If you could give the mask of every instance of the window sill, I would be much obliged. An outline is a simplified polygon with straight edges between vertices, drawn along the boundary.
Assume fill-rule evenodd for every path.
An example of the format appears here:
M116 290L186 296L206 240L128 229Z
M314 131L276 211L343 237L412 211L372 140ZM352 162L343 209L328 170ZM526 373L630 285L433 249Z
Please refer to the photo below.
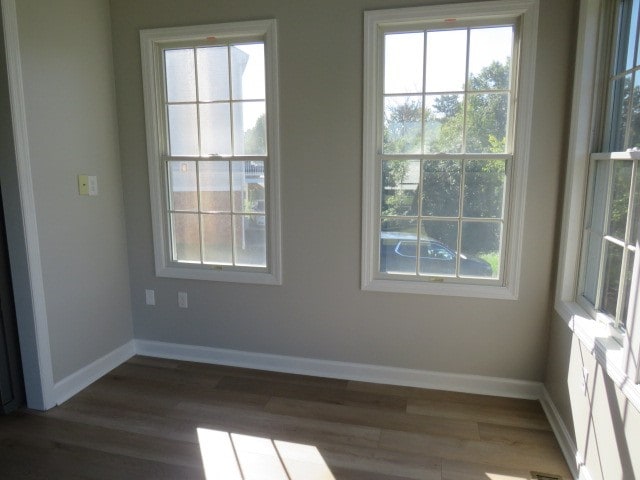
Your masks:
M609 327L593 319L575 302L557 301L555 307L556 311L585 347L589 350L601 367L632 404L640 412L640 385L634 383L633 379L629 377L624 366L624 353L625 349L610 336Z
M282 285L281 276L275 273L263 272L254 272L248 271L244 272L236 271L226 271L223 269L205 269L198 266L156 266L156 274L158 277L211 281L248 284L277 285Z
M362 290L367 291L416 294L423 294L477 298L512 300L517 300L517 293L512 288L495 285L476 285L456 283L440 283L422 281L400 280L374 279L367 281L363 281Z

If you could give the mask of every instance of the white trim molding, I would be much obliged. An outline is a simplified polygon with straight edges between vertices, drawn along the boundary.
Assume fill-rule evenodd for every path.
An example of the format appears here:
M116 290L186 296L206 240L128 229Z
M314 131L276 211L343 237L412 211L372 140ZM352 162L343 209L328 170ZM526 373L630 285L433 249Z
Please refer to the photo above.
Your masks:
M578 451L577 447L549 394L545 386L541 386L539 401L547 417L567 463L575 480L593 480L586 466L582 453Z
M201 346L188 345L146 340L135 340L136 354L154 357L279 372L366 382L468 393L527 399L539 399L541 384L536 382L502 378L439 372L317 359L233 350Z
M53 388L56 405L60 405L111 371L135 355L135 342L132 340L110 352L55 384Z
M27 403L30 408L45 410L55 405L55 396L53 390L53 372L43 278L32 176L25 99L23 87L22 66L20 51L18 21L15 0L1 0L6 57L13 130L23 225L26 242L27 264L31 294L33 318L31 323L24 319L19 319L18 325L27 399Z

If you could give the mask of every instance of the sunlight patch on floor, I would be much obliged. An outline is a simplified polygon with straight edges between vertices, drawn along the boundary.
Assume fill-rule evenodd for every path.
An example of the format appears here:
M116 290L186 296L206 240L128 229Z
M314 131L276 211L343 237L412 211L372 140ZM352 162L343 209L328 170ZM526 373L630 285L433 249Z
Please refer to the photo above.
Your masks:
M203 428L197 428L197 432L204 469L207 480L224 478L230 480L336 480L316 446L288 442L272 439Z

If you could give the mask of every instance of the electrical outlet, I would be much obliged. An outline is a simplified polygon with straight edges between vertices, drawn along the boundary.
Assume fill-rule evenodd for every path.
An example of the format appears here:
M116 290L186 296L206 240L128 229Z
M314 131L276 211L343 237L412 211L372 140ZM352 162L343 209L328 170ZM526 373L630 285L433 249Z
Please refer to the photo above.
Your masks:
M178 292L178 306L181 308L188 308L188 297L186 292Z
M148 289L146 290L145 291L145 297L146 305L155 305L155 294L154 290Z

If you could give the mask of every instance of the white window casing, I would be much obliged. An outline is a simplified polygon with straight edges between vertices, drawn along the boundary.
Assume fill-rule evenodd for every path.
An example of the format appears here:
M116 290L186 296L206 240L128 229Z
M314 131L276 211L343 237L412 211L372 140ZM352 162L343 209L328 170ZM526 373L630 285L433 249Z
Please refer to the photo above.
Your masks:
M527 173L529 158L532 119L538 8L538 0L492 1L373 11L365 12L363 144L363 189L362 290L445 295L503 299L514 299L518 297ZM461 252L456 264L455 275L430 276L421 273L422 239L415 255L418 270L415 275L399 275L383 271L379 262L383 235L381 231L381 199L383 158L382 141L384 49L385 33L400 33L420 31L432 32L441 29L470 29L477 26L489 28L511 24L514 30L509 114L507 129L507 145L503 154L492 154L489 158L504 158L506 182L504 189L499 271L493 278L461 274L465 249L461 249L460 230L464 224L462 209L458 209L457 246L449 250ZM451 155L444 154L426 155L421 154L399 156L389 158L429 158L434 157L466 162L459 158L484 158L480 155L467 154ZM417 215L417 222L441 218ZM399 252L401 240L394 252ZM421 95L428 95L423 88ZM418 226L418 240L421 234ZM465 88L465 97L469 91Z
M259 284L281 284L281 223L279 185L279 114L277 64L278 66L276 20L263 20L198 26L149 29L140 31L149 177L156 275L164 277ZM190 156L174 154L170 145L169 100L165 92L169 81L165 75L164 52L174 49L192 49L195 56L197 49L227 45L228 71L227 100L221 102L230 113L230 131L225 131L232 150L219 154L205 151L204 142L197 132L197 154ZM233 146L236 139L234 117L235 107L242 108L251 102L236 98L233 93L235 79L230 50L234 46L252 42L264 45L264 96L266 132L265 138L266 152L252 156ZM205 259L204 218L214 218L215 212L202 211L201 202L201 165L229 166L225 182L229 191L228 234L232 260L218 262ZM182 162L182 166L195 169L196 191L189 191L197 197L197 209L184 215L173 206L170 166ZM256 213L240 205L244 200L235 200L235 170L259 163L264 196ZM178 257L171 217L187 218L190 214L198 223L197 233L200 259L195 261L184 260ZM253 265L237 261L235 250L238 243L245 245L246 220L251 220L260 228L266 230L264 264ZM198 132L202 132L200 120L205 102L200 100L199 92L197 98L190 102L197 113ZM243 128L241 113L240 117L238 129ZM196 74L200 83L199 69ZM218 175L217 171L209 175Z

